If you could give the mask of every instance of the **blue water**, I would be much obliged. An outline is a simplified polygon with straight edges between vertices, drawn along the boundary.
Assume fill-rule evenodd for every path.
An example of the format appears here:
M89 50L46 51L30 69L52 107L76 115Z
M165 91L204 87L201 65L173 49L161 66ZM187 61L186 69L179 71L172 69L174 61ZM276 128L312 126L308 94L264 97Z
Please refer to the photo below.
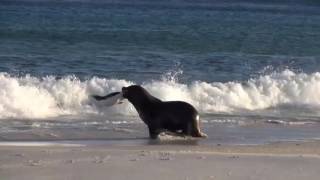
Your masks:
M0 71L12 74L29 74L37 76L53 75L62 76L72 74L82 78L96 76L132 80L140 82L149 79L157 79L165 72L177 68L183 69L184 74L182 80L188 82L195 80L201 80L210 82L223 81L245 80L262 71L268 66L281 70L288 68L309 73L318 71L320 67L319 63L320 41L320 6L307 3L296 4L288 3L226 3L222 0L217 3L177 3L171 2L155 3L147 1L115 3L74 3L60 2L55 3L45 2L0 2Z
M136 113L129 104L107 110L101 105L92 106L92 102L88 97L92 94L103 94L119 90L124 86L132 84L141 84L158 97L165 100L184 100L193 103L207 122L234 124L258 120L281 124L318 122L320 118L320 95L317 91L320 85L320 4L316 1L300 1L296 0L278 1L247 0L237 1L160 1L92 1L71 2L61 1L19 0L17 1L0 1L0 86L0 116L2 128L0 131L6 135L13 130L21 131L29 128L64 129L79 127L93 128L96 136L98 126L108 125L109 121L123 123L122 119L137 119ZM319 137L314 133L305 135L305 129L302 134L294 137ZM86 119L95 118L95 123L89 125Z

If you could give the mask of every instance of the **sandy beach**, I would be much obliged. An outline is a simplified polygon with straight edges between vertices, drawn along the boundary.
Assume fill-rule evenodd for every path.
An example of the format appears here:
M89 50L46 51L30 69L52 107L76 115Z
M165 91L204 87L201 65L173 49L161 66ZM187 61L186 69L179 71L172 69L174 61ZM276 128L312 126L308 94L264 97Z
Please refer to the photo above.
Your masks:
M320 144L318 141L301 143L297 142L275 143L264 145L221 145L199 146L186 143L174 142L149 145L127 145L119 144L107 145L102 143L98 143L89 145L85 143L73 141L74 142L58 142L56 143L44 142L33 143L29 142L17 142L1 143L0 152L0 178L6 180L16 180L27 179L40 180L44 179L49 180L57 180L118 179L172 179L176 180L211 179L227 180L232 179L244 180L267 179L296 180L306 179L311 180L319 178L320 166Z

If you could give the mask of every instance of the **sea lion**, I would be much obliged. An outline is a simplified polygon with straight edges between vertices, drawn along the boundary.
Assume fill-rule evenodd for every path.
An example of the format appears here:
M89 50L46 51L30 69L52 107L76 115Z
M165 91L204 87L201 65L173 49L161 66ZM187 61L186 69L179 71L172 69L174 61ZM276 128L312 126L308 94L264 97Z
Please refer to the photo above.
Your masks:
M162 101L148 93L144 88L138 85L133 85L131 86L122 88L122 92L123 98L127 98L129 102L133 104L143 122L148 126L149 130L149 135L151 139L156 139L161 132L169 131L181 135L186 135L194 137L208 137L200 131L199 123L199 115L197 111L191 104L181 101Z

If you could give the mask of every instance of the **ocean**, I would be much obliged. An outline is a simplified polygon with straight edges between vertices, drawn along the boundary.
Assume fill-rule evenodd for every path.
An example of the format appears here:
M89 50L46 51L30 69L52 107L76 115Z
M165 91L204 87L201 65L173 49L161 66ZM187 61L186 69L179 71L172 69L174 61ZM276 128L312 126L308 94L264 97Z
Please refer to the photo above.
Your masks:
M19 0L21 1L0 1L0 141L37 140L91 140L144 142L148 136L146 127L138 117L134 107L126 101L122 104L109 107L103 103L94 101L90 95L104 95L111 92L120 91L122 87L134 84L142 85L155 96L163 100L180 100L189 102L197 108L201 116L202 127L209 137L204 143L223 143L250 144L297 140L320 139L320 4L315 1L264 1L260 0L224 1L188 1L178 0L157 2L153 1L106 0L94 1L85 0L79 1Z

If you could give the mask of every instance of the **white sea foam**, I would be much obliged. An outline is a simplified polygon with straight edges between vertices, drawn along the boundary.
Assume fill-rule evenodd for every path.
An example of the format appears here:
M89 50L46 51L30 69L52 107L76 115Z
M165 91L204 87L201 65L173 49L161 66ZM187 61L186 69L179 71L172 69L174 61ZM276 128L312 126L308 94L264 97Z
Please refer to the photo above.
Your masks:
M121 89L121 87L130 85L131 83L123 80L103 79L95 78L85 81L81 81L75 77L71 76L65 77L61 79L56 79L55 77L51 76L40 78L32 77L28 75L23 77L14 77L4 73L0 73L0 118L44 118L62 115L69 115L85 113L99 113L98 109L94 106L90 105L90 95L95 94L103 94Z
M184 84L171 80L163 80L148 82L142 84L151 94L164 100L181 100L186 101L192 104L202 113L233 113L259 111L266 109L281 107L286 106L295 108L304 107L308 107L314 110L316 116L318 117L317 110L320 110L320 73L307 74L303 73L295 73L289 70L283 72L260 76L260 77L243 82L229 82L225 83L215 82L210 83L206 82L196 81L189 84ZM104 95L111 92L120 91L122 87L130 85L135 83L126 80L106 79L94 77L88 80L82 81L73 76L69 76L58 79L53 76L38 78L27 75L22 77L17 77L9 75L5 73L0 73L0 118L45 118L63 115L77 115L94 113L107 115L111 113L119 114L129 116L136 116L135 110L128 102L110 107L104 106L103 102L96 102L89 96L93 94Z

